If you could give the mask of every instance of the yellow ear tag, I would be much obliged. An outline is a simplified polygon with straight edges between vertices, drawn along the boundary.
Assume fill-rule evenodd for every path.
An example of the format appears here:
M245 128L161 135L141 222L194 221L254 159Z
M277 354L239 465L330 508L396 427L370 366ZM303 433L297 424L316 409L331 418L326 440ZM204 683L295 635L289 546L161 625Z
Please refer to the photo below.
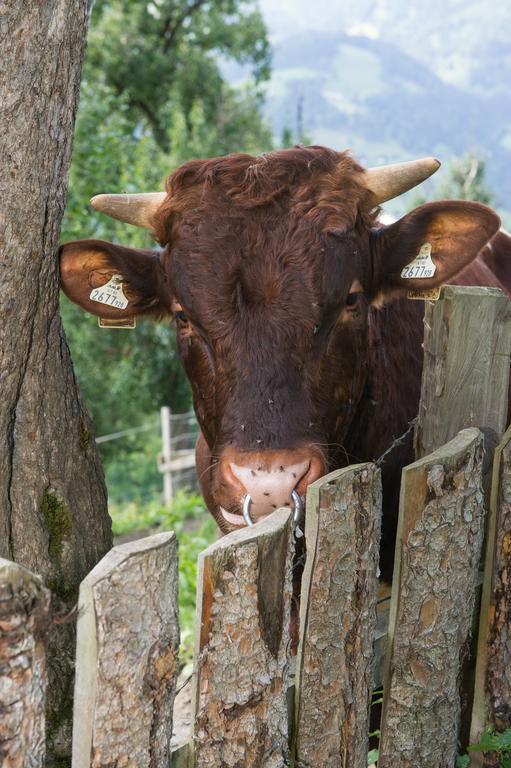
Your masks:
M106 318L98 317L98 324L100 328L107 329L136 329L136 317L115 320Z
M439 299L440 293L440 287L422 291L418 290L409 290L407 293L407 299L424 300L428 300L435 301Z

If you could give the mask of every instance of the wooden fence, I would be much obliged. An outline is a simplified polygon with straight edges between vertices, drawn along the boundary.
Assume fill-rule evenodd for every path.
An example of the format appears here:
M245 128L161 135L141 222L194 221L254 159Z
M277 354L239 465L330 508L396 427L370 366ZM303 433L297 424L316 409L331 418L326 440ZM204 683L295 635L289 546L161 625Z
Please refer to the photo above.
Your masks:
M299 648L294 657L289 639L294 541L289 509L279 510L254 528L247 528L224 537L199 556L192 728L189 742L171 753L172 711L178 667L179 630L177 616L178 553L175 535L164 533L114 548L81 584L78 614L73 749L73 768L213 768L281 768L364 768L367 764L371 690L383 678L383 700L379 768L454 768L457 754L487 726L511 728L511 429L504 434L511 346L510 303L499 291L445 288L439 301L427 304L423 388L416 433L417 461L403 470L395 570L390 600L381 602L377 573L381 512L380 469L373 463L350 466L320 479L308 489L306 523L307 559L302 584ZM45 637L50 620L49 595L39 578L14 563L0 560L0 754L4 768L44 765ZM496 445L492 484L484 479ZM493 756L474 757L474 764L493 766ZM490 501L488 519L484 494Z

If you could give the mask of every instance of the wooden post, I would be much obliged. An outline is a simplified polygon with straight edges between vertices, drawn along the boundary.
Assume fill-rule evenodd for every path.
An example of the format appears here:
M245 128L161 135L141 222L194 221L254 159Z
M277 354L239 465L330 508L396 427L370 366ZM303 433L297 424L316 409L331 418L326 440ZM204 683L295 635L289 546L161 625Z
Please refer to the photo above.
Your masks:
M379 768L452 768L456 760L460 722L460 664L467 649L474 608L478 569L484 529L484 502L482 490L483 438L478 429L463 430L448 444L404 469L402 477L396 558L390 616L387 652Z
M165 406L160 410L161 419L162 441L162 464L169 464L171 460L171 412L169 407ZM173 499L172 472L169 467L163 473L163 497L165 506L170 507Z
M426 302L424 346L424 362L419 416L415 436L416 457L421 458L453 438L459 430L472 426L480 428L485 437L486 462L490 464L494 449L499 442L506 427L508 401L509 361L511 350L511 302L500 289L490 288L443 286L438 302Z
M50 592L43 587L41 579L19 565L0 557L0 762L3 768L42 768L45 763L45 713L47 678L45 648L45 639L50 621Z
M289 634L293 540L291 513L288 508L279 510L255 526L231 533L200 554L197 591L196 644L192 701L194 708L193 722L196 767L239 766L246 768L280 768L287 764L288 746L288 715L286 698L290 663Z
M168 768L172 727L172 712L178 666L177 658L179 639L177 592L178 576L177 541L173 533L162 533L116 547L110 551L81 584L79 601L72 768L105 768L112 766L147 766L151 768Z
M502 731L511 727L511 509L511 426L495 452L489 522L487 535L485 567L479 629L475 690L470 741L477 743L487 725ZM482 753L472 753L473 766L496 765L490 756L485 759Z
M297 659L295 755L299 765L315 768L367 768L369 710L372 675L373 644L376 625L377 575L381 515L381 488L380 471L372 464L360 464L336 471L314 483L308 488L306 524L307 558L302 584L300 645Z

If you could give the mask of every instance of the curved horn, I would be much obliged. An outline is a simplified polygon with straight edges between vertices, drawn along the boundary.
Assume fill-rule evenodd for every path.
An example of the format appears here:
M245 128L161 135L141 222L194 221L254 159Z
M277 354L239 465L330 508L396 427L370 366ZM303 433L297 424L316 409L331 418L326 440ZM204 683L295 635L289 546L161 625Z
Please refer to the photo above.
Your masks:
M377 205L398 196L411 189L425 180L440 168L440 161L432 157L428 157L417 160L367 169L363 175L365 185L373 194Z
M101 194L96 196L91 199L90 203L93 208L115 219L137 226L152 229L153 216L159 208L165 199L166 195L163 191L154 193L126 194Z

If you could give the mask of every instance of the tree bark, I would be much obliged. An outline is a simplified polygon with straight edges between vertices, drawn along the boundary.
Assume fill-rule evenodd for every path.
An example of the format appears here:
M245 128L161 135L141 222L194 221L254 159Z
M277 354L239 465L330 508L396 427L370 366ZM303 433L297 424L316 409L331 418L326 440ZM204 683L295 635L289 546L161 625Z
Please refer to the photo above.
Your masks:
M0 555L20 563L39 574L66 608L76 603L79 582L112 545L103 474L93 438L91 424L81 402L61 324L58 303L59 288L57 255L61 218L64 210L74 123L89 10L89 0L12 0L0 3L0 47L3 53L0 74L0 123L2 127L2 150L0 154L0 254L1 274L0 309ZM74 625L65 624L52 634L49 645L49 735L54 751L68 755L72 701L72 658L74 651Z
M40 578L18 565L0 558L0 765L4 768L43 768L45 757L45 699L47 682L45 638L50 621L50 593L43 586Z

